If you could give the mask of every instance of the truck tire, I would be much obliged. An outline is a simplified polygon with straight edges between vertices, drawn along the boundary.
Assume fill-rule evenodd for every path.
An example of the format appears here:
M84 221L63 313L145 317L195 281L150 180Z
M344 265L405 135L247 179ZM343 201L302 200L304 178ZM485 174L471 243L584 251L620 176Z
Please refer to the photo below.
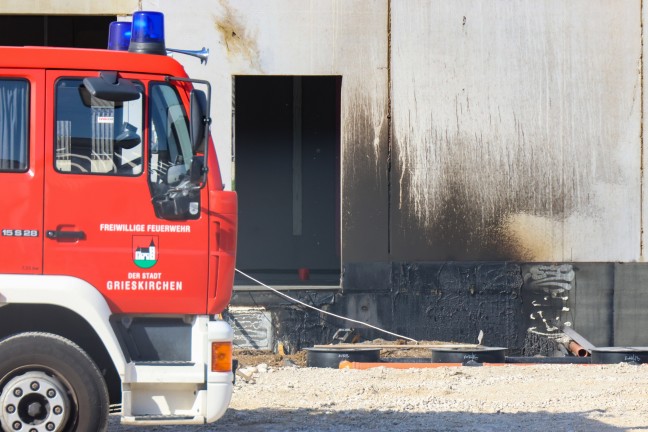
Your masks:
M94 363L82 349L71 341L57 335L46 333L29 332L10 336L0 342L0 422L4 431L11 432L18 430L22 432L43 431L69 432L76 431L105 431L107 427L108 405L108 392L102 376Z

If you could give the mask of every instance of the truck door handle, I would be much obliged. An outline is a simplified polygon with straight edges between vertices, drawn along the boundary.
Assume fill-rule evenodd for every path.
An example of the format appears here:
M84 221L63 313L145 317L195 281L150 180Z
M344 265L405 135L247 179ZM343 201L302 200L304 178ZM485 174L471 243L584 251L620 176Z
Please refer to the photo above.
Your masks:
M54 240L85 240L86 236L84 231L72 231L52 230L48 230L46 233L47 238Z

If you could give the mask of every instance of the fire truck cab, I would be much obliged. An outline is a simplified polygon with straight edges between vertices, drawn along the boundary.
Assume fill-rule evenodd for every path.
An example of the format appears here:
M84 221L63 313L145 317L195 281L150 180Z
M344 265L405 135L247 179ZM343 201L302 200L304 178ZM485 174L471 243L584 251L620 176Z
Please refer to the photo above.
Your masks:
M89 431L106 429L109 404L121 404L123 424L194 424L214 421L224 414L232 393L231 327L217 317L228 305L232 289L236 248L237 204L235 193L223 190L217 159L208 132L209 94L194 88L208 83L189 79L179 62L164 55L103 50L21 47L0 47L0 424L3 430Z

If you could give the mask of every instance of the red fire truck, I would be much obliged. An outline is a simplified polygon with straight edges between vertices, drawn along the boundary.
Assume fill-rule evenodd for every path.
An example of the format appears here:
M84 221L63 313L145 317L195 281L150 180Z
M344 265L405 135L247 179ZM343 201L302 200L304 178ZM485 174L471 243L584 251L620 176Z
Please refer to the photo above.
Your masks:
M233 381L230 326L218 317L230 300L234 274L237 220L236 193L224 190L214 149L209 136L209 83L189 79L179 62L165 55L164 42L154 30L146 29L147 22L157 23L157 15L142 13L133 17L133 42L137 28L146 34L130 51L21 47L0 47L0 321L0 423L4 431L93 431L106 429L109 405L122 403L122 424L192 424L210 422L222 417L230 401Z

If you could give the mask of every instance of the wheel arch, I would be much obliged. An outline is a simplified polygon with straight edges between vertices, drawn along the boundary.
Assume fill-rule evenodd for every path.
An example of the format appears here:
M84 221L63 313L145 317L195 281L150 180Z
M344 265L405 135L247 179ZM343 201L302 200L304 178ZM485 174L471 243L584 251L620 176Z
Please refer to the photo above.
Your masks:
M73 342L83 349L94 362L103 376L108 388L111 403L118 403L121 397L121 380L109 353L97 334L87 321L73 311L59 306L43 304L10 304L0 308L0 340L12 335L27 332L41 332L54 334L65 338Z
M109 393L111 403L117 403L121 398L121 377L124 372L125 360L115 334L109 323L110 311L104 299L95 289L85 282L75 278L56 276L0 276L0 340L17 333L30 332L42 332L55 334L70 340L82 348L95 363L104 377Z

